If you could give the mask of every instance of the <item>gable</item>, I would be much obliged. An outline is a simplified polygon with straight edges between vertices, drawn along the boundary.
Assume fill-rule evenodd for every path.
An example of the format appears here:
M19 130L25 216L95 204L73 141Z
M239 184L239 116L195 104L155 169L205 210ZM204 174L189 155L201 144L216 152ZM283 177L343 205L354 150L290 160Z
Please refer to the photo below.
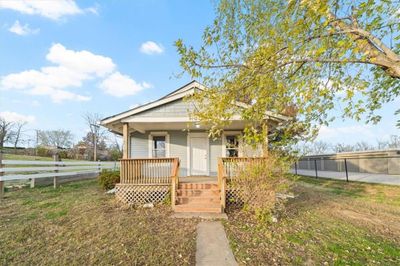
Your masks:
M193 103L187 102L186 102L182 99L178 99L178 100L164 104L142 112L135 114L129 117L189 117L189 113L194 110Z

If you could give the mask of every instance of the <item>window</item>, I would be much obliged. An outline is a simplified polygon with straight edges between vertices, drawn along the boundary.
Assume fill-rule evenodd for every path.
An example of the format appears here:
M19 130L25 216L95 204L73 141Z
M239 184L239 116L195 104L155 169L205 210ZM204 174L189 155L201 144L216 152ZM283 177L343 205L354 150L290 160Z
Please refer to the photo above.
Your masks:
M236 135L229 135L231 136L226 136L226 157L238 157L239 155L239 145L238 136Z
M152 157L155 158L159 158L166 157L166 136L153 136L152 141Z

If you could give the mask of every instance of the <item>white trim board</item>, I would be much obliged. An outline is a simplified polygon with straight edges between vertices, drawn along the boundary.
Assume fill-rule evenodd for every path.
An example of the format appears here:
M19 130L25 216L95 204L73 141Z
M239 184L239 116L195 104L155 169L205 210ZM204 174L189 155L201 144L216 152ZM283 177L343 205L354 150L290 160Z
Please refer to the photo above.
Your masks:
M243 134L243 132L239 131L224 131L222 134L222 157L226 157L226 136L235 136L237 135L242 136ZM242 140L240 138L239 140L239 145L238 150L239 154L238 155L239 157L243 156L242 144Z
M166 131L157 131L153 132L150 132L148 136L148 158L153 158L152 149L153 151L153 136L165 136L165 141L166 157L169 157L170 155L170 136L168 132Z

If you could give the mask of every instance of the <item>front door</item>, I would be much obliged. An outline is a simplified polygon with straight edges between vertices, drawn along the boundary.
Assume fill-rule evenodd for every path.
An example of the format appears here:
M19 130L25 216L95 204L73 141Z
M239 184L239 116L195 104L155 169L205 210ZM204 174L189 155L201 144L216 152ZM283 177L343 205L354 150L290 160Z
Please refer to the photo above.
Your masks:
M190 171L191 175L208 175L208 162L207 164L208 158L208 140L207 136L191 136L190 141L191 166L191 167Z

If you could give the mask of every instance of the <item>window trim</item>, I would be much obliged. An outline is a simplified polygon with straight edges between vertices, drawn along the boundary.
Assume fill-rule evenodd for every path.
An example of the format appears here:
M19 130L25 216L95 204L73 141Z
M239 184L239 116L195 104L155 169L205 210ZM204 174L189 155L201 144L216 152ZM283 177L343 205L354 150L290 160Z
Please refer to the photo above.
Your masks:
M153 157L153 137L160 136L165 136L165 158L168 158L170 155L170 136L168 132L164 131L158 131L154 132L150 132L148 138L148 158L156 158L158 157Z
M226 147L227 143L226 138L228 136L237 136L239 137L238 142L238 157L242 157L243 156L243 152L241 146L242 148L242 140L239 138L241 137L243 133L240 131L224 131L222 135L222 157L226 157L226 151L227 151Z

